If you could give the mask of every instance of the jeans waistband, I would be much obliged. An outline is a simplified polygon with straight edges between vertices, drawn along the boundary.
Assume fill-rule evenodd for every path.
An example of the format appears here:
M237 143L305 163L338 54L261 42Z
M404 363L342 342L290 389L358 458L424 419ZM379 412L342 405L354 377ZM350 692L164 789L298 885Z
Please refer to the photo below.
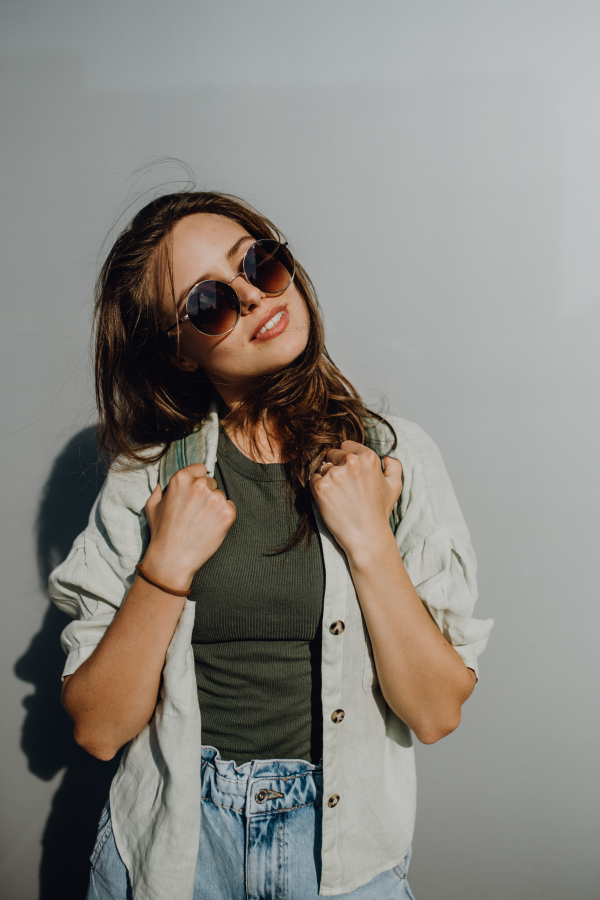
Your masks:
M223 761L214 747L202 746L202 799L212 802L216 805L244 813L248 816L282 812L311 804L321 804L322 790L322 767L302 760L255 760L237 766L233 761Z

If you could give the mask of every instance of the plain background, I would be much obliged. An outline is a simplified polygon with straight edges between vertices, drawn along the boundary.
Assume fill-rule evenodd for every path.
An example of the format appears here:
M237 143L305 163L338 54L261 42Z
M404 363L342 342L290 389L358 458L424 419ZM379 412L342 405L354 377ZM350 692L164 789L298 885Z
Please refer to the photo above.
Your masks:
M472 534L481 567L477 616L496 618L479 685L456 732L434 747L418 747L419 808L410 881L418 900L493 900L600 896L598 738L598 338L600 311L600 6L596 0L419 0L415 2L184 0L3 0L0 33L1 148L2 435L1 820L1 893L15 900L78 900L90 841L111 769L75 750L58 699L62 655L57 638L66 620L50 607L44 580L85 522L102 475L94 467L89 339L92 286L101 244L126 200L139 207L139 191L178 188L186 174L168 163L133 178L127 176L159 155L184 159L194 168L200 186L242 194L278 223L316 283L325 314L330 354L373 404L386 397L390 411L421 423L441 448Z

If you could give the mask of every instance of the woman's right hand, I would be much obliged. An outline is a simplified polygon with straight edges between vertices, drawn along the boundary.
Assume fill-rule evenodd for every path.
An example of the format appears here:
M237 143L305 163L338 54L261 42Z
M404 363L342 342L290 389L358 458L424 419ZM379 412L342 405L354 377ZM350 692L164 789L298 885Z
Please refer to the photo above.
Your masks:
M207 468L202 464L193 464L182 469L173 475L164 494L158 484L146 504L146 511L151 533L151 540L143 562L144 570L150 578L179 590L187 590L195 573L216 551L223 541L236 516L236 507L217 487L216 481L207 475Z

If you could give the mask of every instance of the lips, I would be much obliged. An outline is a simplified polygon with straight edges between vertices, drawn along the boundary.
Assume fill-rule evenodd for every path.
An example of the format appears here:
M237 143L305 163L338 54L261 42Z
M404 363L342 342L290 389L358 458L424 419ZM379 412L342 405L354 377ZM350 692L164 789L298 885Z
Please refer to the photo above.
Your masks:
M261 317L253 333L251 341L262 341L271 339L284 331L289 323L290 319L285 303L272 308Z

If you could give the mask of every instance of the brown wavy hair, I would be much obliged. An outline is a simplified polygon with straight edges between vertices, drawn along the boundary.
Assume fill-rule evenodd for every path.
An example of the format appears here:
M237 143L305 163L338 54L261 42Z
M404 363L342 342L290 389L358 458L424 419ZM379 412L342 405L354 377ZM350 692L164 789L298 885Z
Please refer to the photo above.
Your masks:
M196 213L218 214L241 224L254 238L284 238L275 225L241 198L219 192L182 191L158 197L141 209L117 238L101 269L95 290L95 387L99 418L99 441L101 452L111 460L120 455L131 460L155 461L163 456L171 442L195 430L205 418L216 391L200 369L194 374L181 373L171 362L174 338L165 334L159 299L165 273L170 276L170 236L177 221ZM332 361L325 347L323 322L314 286L303 267L296 261L295 285L305 302L310 319L308 343L300 355L279 372L256 379L240 406L233 410L223 409L222 418L245 430L259 455L256 439L258 424L268 421L269 432L281 443L281 456L290 490L301 516L301 526L288 547L294 546L312 529L309 479L328 451L347 439L365 444L369 422L382 422L389 427L394 448L397 442L392 428L381 415L367 408L356 390ZM174 318L179 314L173 291Z

